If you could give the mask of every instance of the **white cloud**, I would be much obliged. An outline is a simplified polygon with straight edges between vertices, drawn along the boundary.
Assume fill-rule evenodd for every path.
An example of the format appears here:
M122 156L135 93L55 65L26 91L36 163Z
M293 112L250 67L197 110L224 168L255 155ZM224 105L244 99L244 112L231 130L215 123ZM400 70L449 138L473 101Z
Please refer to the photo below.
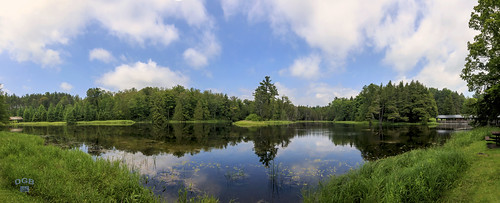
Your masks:
M0 8L0 53L6 51L12 59L19 62L30 61L46 66L56 66L62 63L62 55L67 55L61 47L67 44L78 35L84 33L87 26L91 24L98 24L110 34L128 42L142 46L149 44L161 45L166 46L179 39L179 32L175 25L166 23L166 19L174 18L185 21L190 26L205 32L213 28L213 21L206 11L203 0L174 1L153 0L146 2L131 0L112 0L108 1L90 0L76 0L72 1L56 0L36 1L20 0L4 2Z
M188 65L196 69L202 68L208 64L209 58L216 56L220 53L220 46L215 37L213 33L209 32L205 32L201 38L201 43L195 47L186 49L183 54L184 59Z
M54 0L34 2L25 0L3 2L0 8L0 52L7 51L12 59L20 62L31 61L38 63L44 66L55 66L62 62L61 55L61 51L54 47L67 44L69 39L76 36L84 26L87 18L85 14L85 1L70 1Z
M307 79L315 79L319 77L320 75L320 68L321 58L317 55L310 55L310 56L297 59L294 62L288 69L288 71L292 76L299 77ZM280 74L285 74L283 73L287 72L285 69L280 71Z
M278 90L279 96L287 96L292 102L293 103L296 99L295 97L296 93L296 89L287 87L283 84L279 82L274 82L275 85Z
M475 2L471 1L425 1L420 4L415 3L411 4L400 4L399 13L395 16L391 18L387 18L381 26L374 33L373 38L377 47L383 47L387 49L384 62L392 66L397 70L401 72L405 72L413 69L419 62L423 62L427 66L432 66L437 63L444 63L453 57L462 62L455 67L447 67L448 73L458 74L463 67L465 57L467 53L466 42L472 40L476 32L468 28L468 21ZM450 4L455 5L450 8ZM419 14L422 15L419 20Z
M467 26L473 7L478 1L460 0L421 1L417 0L375 0L371 1L351 0L325 1L321 0L301 1L278 0L274 1L256 0L245 1L237 0L223 0L221 3L226 19L239 13L246 15L250 22L263 21L268 22L276 35L293 34L303 39L311 48L320 50L323 63L331 68L344 64L348 55L363 52L368 47L385 54L383 62L391 67L401 75L406 75L416 68L422 68L415 77L421 80L441 74L449 75L452 79L440 82L436 79L428 80L430 85L447 86L448 81L453 88L464 89L466 83L458 82L458 76L464 64L464 59L467 53L466 46L467 41L471 41L476 33ZM437 68L437 72L433 76L430 71Z
M183 53L183 57L186 62L192 67L199 68L207 65L208 64L208 60L206 56L202 54L198 51L192 48L189 48Z
M66 82L62 82L60 85L60 89L64 90L62 91L68 91L66 92L72 91L70 90L74 87L72 85Z
M240 94L239 98L243 100L247 99L248 100L254 100L253 94L254 90L242 88L239 89Z
M364 35L365 28L372 24L376 24L382 15L385 7L390 0L376 0L367 2L359 0L327 1L318 0L308 1L294 1L284 0L268 1L257 0L253 1L222 1L222 7L226 16L231 16L239 11L247 15L250 21L268 21L276 34L284 34L291 32L305 40L309 46L322 50L327 55L329 60L336 61L342 61L351 52L356 51L363 45L366 38Z
M185 86L188 84L189 78L181 73L171 70L167 67L158 66L155 62L149 60L148 63L136 62L135 64L127 65L121 65L117 67L112 71L104 74L96 82L106 87L121 90L133 88L133 87L139 89L149 86L158 87L172 87L176 85L181 85Z
M359 91L350 88L346 88L341 86L331 86L325 83L311 83L307 91L307 97L302 97L300 101L303 104L314 106L318 105L322 106L326 105L332 101L336 97L344 97L348 98L352 96L353 97L358 95Z
M241 6L241 1L239 0L221 0L221 4L226 20L233 15L235 15L238 11L240 4Z
M95 48L90 51L89 52L89 59L90 61L97 60L107 63L108 63L115 60L112 54L108 51L104 49L100 48Z
M344 97L348 98L352 96L355 97L360 92L351 88L347 88L340 86L331 86L325 83L311 83L307 86L299 89L286 87L285 85L277 81L275 84L281 97L284 95L288 97L295 105L322 106L328 105L335 97Z

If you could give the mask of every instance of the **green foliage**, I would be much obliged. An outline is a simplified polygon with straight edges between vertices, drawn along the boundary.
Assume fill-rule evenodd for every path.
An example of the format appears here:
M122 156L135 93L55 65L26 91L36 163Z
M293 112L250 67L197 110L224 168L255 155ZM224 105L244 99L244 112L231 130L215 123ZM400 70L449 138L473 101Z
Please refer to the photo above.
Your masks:
M197 104L194 111L194 117L193 115L194 120L204 120L204 117L205 113L203 105L200 99L197 103Z
M183 111L184 111L184 110L183 106L182 101L178 100L175 108L175 112L173 118L173 120L180 121L185 121L186 119L186 118Z
M51 146L44 146L44 142L43 138L31 135L4 132L0 132L0 164L0 180L6 180L1 182L0 188L8 193L18 193L19 187L14 184L14 180L23 177L30 178L35 181L33 186L30 186L30 191L29 195L36 200L46 202L154 202L158 201L151 191L143 187L140 182L140 176L136 173L130 173L129 169L117 161L113 162L101 159L94 160L90 155L78 150L63 150L57 147ZM4 196L2 192L0 196Z
M168 114L167 109L166 95L162 92L157 92L152 96L151 103L152 101L151 114L152 122L156 127L160 127L161 128L165 126L167 122L167 118Z
M262 119L261 117L256 114L252 114L248 115L245 119L245 120L252 121L261 121Z
M480 124L486 124L492 119L500 114L500 106L498 103L500 96L498 93L500 77L500 56L499 52L500 48L500 2L491 0L479 0L478 5L474 7L469 23L469 27L481 32L474 37L474 41L467 44L469 54L466 59L466 63L461 76L467 83L470 91L474 91L479 94L484 93L484 95L477 103L477 111Z
M273 103L276 99L276 96L278 96L278 91L275 85L271 81L270 76L265 76L265 78L261 83L260 81L260 86L258 86L254 93L254 97L256 112L259 116L266 120L271 119L272 115L273 107Z
M463 110L465 100L466 100L465 96L462 94L458 94L458 92L453 92L450 90L446 88L439 90L434 88L430 88L429 90L433 96L436 102L438 110L438 114L443 115L452 115L463 114L464 112L464 108Z
M7 105L6 105L4 97L5 97L3 93L0 88L0 123L6 123L8 120L8 116Z
M19 97L12 95L5 97L11 112L21 113L25 121L49 121L54 122L67 120L70 125L80 121L107 120L129 120L151 122L158 128L173 120L178 121L226 120L233 121L244 120L249 114L257 114L262 120L311 121L370 121L377 120L381 122L426 122L437 115L438 110L446 109L450 112L462 111L465 100L463 96L449 90L428 89L416 80L406 84L393 85L390 81L386 86L372 84L365 86L358 96L349 98L336 98L327 106L296 106L285 96L278 97L278 91L268 75L260 84L254 92L255 101L243 100L233 96L229 97L225 94L208 91L201 91L193 88L187 89L181 86L176 86L170 89L148 87L138 90L134 88L113 93L97 88L90 88L87 92L87 97L83 99L63 93L32 94ZM454 104L449 107L442 107L449 104ZM483 97L489 100L493 97ZM444 98L436 101L435 98Z
M64 116L64 120L67 124L68 125L75 125L77 120L76 121L75 110L71 105L68 105L66 108Z
M478 118L476 122L481 125L486 125L490 123L490 121L496 120L500 114L500 84L498 84L491 87L485 91L485 94L481 95L476 104L475 112L477 112L477 116Z

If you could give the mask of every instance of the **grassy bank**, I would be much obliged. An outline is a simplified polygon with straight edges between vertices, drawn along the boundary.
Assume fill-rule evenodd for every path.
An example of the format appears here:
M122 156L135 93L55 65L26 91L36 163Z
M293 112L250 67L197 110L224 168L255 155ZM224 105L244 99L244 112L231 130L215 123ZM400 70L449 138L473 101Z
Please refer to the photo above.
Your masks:
M170 123L210 123L208 124L213 123L229 123L232 121L228 120L197 120L183 121L179 121L171 120L167 122Z
M157 201L152 192L141 185L139 174L131 173L125 166L121 166L118 162L111 162L100 159L94 160L86 153L76 150L65 150L52 146L44 146L43 138L31 135L4 132L0 132L0 178L0 202L24 201L33 202L152 202ZM19 186L15 186L15 180L25 178L34 180L34 185L29 185L30 191L27 195L19 192Z
M436 122L435 119L433 119L425 124L418 122L419 123L401 122L382 122L382 125L387 126L405 126L418 125L437 126L439 123ZM333 123L344 124L367 125L369 125L369 121L332 121ZM372 120L372 125L377 125L379 124L378 120L374 120L373 122Z
M106 120L104 121L78 121L77 124L78 125L86 126L97 125L116 126L127 126L135 124L135 122L131 120Z
M304 191L304 202L433 202L437 201L448 202L464 202L477 201L498 202L500 194L494 191L500 190L500 172L499 149L487 149L484 137L492 131L497 131L499 128L479 128L471 131L457 133L442 147L415 150L397 156L366 163L358 169L350 171L346 174L333 177L316 188Z
M274 125L285 125L295 123L292 121L273 121L275 120L267 121L256 121L240 120L242 121L233 122L234 125L241 127L258 127Z
M17 123L11 123L8 125L13 126L62 126L66 125L66 122L19 122Z
M334 123L340 124L363 125L369 125L369 121L282 121L278 120L264 121L254 121L243 120L232 123L234 124L234 125L242 127L259 127L273 125L285 125L295 123ZM439 124L434 120L427 123L428 124L417 123L399 122L395 123L391 122L383 122L382 125L385 126L399 126L422 125L426 125L431 127L436 126ZM372 125L378 125L378 120L376 121L372 121Z
M135 122L131 120L107 120L103 121L79 121L75 124L83 126L97 125L118 126L126 126L135 124ZM66 122L19 122L17 123L11 123L8 125L13 126L62 126L66 125Z

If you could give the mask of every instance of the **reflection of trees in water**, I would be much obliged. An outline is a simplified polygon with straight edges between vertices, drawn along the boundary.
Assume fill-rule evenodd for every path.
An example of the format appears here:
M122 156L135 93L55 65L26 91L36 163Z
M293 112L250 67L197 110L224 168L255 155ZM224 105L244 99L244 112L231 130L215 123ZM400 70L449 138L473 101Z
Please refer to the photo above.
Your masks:
M194 124L181 123L177 124L168 124L161 128L154 127L146 124L129 126L61 126L39 127L25 127L23 132L41 135L48 135L47 142L72 147L82 142L89 146L89 151L97 155L104 149L116 149L131 153L140 152L147 156L166 153L181 157L187 154L196 154L202 151L210 151L214 149L221 149L236 145L243 141L247 142L251 141L255 144L253 149L263 165L269 168L270 161L274 160L280 147L284 148L289 145L293 137L315 135L328 136L334 145L345 145L354 146L360 150L365 160L372 160L401 153L413 149L443 142L442 134L438 136L435 130L431 130L425 126L377 127L369 128L365 126L324 123L299 123L289 126L271 126L259 128L242 128L234 126L228 123L224 124Z
M268 126L270 127L255 128L256 132L250 134L250 138L254 143L254 150L256 155L261 159L259 160L265 167L269 167L269 163L275 158L278 152L278 147L286 148L290 144L291 140L289 140L295 136L293 129L285 126Z
M330 140L336 145L346 145L355 146L361 153L365 160L375 160L386 157L395 155L415 149L443 143L449 137L446 135L438 135L436 131L431 129L427 126L372 126L372 128L360 125L336 125L328 127L328 128L331 133L329 136Z

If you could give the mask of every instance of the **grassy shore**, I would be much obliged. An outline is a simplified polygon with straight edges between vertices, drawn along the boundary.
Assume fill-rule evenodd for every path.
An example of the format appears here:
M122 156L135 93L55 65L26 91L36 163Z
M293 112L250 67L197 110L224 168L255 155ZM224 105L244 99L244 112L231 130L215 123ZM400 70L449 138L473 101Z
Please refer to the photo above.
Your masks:
M358 169L349 172L343 175L333 177L316 188L304 191L304 202L437 202L500 202L500 176L500 149L487 149L484 137L494 131L498 131L498 128L479 128L470 131L455 133L452 137L444 146L425 149L414 150L397 156L366 163Z
M94 160L90 155L78 150L64 150L54 146L45 146L43 138L33 135L5 132L0 131L0 177L0 202L162 202L150 190L142 186L139 174L132 172L118 161L113 162L98 158ZM183 189L185 194L179 197L178 202L198 202L215 203L219 201L214 196L204 195L192 197L187 197L187 189ZM32 179L34 184L24 184L16 185L16 179ZM29 193L20 192L20 185L29 186Z
M232 121L228 120L197 120L183 121L179 121L171 120L167 122L170 123L206 123L210 124L219 123L229 123Z
M267 121L256 121L240 120L242 121L233 122L234 125L241 127L260 127L274 125L285 125L295 123L292 121L273 121L275 120Z
M283 121L279 120L263 121L256 121L240 120L242 121L233 122L234 125L242 127L258 127L274 125L286 125L294 123L333 123L341 124L364 125L369 125L369 121ZM431 127L436 126L439 124L434 120L432 121L431 121L426 124L418 123L398 122L394 123L390 122L382 122L383 127L384 126L399 126L422 125L426 125ZM378 125L378 121L372 121L372 125Z
M439 123L436 122L435 119L434 119L424 124L420 122L415 123L405 122L382 122L382 125L387 126L405 126L418 125L437 126ZM332 121L333 123L344 124L365 125L369 125L369 121ZM379 124L378 120L374 120L373 122L372 120L372 125L377 125Z
M101 159L93 160L91 156L78 150L65 150L52 146L44 146L44 139L33 135L4 132L0 132L0 178L0 202L71 202L154 202L158 200L149 189L144 188L140 183L140 178L138 174L132 173L124 166L117 162L111 162ZM28 195L19 192L20 186L16 186L15 181L22 178L33 179L34 185L27 184L30 190Z
M98 125L115 126L127 126L135 124L135 122L131 120L107 120L103 121L78 121L75 125L86 126ZM17 123L11 123L8 125L13 126L62 126L67 125L66 122L19 122Z

